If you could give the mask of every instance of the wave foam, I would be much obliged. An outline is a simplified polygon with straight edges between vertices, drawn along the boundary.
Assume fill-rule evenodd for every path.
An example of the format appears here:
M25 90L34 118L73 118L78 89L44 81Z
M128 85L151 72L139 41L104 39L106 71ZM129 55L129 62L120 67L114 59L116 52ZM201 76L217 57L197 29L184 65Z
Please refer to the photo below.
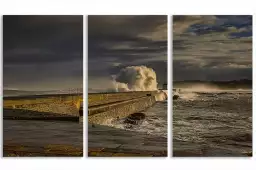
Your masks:
M140 91L158 91L158 93L156 96L156 100L159 101L166 100L167 98L167 91L165 90L158 90L157 85L158 85L157 80L156 74L154 70L145 66L129 66L127 67L122 69L117 75L113 76L113 85L116 92Z

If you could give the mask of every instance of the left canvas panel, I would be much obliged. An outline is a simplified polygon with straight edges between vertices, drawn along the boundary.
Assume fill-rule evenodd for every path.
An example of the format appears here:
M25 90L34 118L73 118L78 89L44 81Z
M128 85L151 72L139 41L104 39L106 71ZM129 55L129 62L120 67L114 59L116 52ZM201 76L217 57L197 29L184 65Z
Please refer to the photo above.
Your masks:
M83 79L83 15L59 16L41 15L21 15L17 16L11 15L4 15L3 20L3 103L3 157L30 156L50 156L54 157L61 156L83 156L83 127L82 121Z

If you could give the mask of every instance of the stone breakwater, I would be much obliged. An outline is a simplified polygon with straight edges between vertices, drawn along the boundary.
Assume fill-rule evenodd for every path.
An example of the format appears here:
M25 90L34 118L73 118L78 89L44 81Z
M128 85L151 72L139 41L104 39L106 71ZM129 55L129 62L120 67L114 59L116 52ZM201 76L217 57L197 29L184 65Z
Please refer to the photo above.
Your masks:
M134 99L141 97L150 96L154 96L158 93L155 91L133 91L131 92L122 92L104 93L94 93L88 94L88 107L96 106L106 104L123 101Z
M104 124L104 122L110 119L118 119L126 117L133 113L140 112L150 107L156 102L156 97L154 96L158 93L154 91L150 92L144 91L134 92L112 93L92 94L89 94L88 101L89 108L88 109L88 122L94 124Z
M60 103L54 102L56 103L51 103L37 104L25 105L17 106L16 109L22 110L33 111L38 112L51 113L62 115L69 115L78 116L78 110L74 104L70 103L64 104L65 103Z
M4 118L6 117L10 118L11 117L31 117L35 116L40 117L64 116L72 116L79 117L79 109L82 108L82 96L74 95L38 95L38 96L6 97L5 96L3 104L4 106Z

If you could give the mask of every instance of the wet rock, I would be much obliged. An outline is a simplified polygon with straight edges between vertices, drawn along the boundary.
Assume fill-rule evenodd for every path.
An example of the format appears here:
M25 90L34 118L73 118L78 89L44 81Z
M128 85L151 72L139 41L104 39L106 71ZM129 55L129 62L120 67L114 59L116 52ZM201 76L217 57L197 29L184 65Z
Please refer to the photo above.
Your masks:
M180 97L178 95L174 95L173 98L173 100L176 100Z
M79 116L83 116L83 109L81 107L79 110Z
M139 125L137 124L141 123L141 121L145 119L145 114L141 113L134 113L130 115L125 119L124 123L132 124L135 125Z

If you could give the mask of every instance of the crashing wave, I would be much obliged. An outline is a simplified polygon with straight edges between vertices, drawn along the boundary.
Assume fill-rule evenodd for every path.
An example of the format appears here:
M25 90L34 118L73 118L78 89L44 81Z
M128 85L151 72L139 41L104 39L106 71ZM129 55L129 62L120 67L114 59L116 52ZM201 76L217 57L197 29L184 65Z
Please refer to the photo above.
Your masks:
M151 68L149 68L145 66L130 66L123 68L117 75L113 76L113 86L116 92L140 91L156 91L159 93L155 96L157 101L167 100L167 91L165 90L160 90L157 88L158 82L157 84L157 79L155 71Z

